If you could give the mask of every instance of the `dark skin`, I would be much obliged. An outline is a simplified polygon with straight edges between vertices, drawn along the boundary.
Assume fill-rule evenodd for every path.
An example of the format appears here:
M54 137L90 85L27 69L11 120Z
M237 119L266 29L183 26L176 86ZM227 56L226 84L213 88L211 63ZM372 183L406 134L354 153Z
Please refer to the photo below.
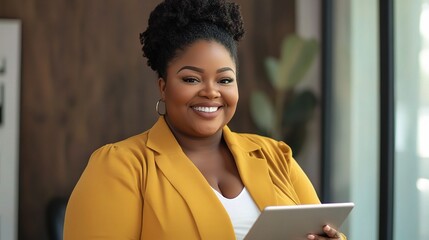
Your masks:
M242 190L244 186L239 175L239 173L233 157L228 147L222 137L222 133L219 132L210 137L202 139L191 138L173 130L175 136L183 150L188 157L200 171L206 179L212 188L213 188L227 198L236 198ZM169 121L167 116L166 120Z

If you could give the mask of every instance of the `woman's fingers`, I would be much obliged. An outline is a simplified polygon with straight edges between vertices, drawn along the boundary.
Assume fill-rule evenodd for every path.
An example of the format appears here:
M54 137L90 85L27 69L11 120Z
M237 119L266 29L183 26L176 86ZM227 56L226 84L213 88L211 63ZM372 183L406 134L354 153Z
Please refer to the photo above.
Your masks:
M323 227L323 230L327 236L328 237L324 237L313 234L309 234L307 237L307 239L312 240L319 240L336 239L341 239L341 235L340 232L333 228L332 228L328 225L327 225Z
M339 239L341 237L339 232L336 229L332 228L328 225L327 225L323 227L324 232L329 236L327 237L333 238L337 238Z

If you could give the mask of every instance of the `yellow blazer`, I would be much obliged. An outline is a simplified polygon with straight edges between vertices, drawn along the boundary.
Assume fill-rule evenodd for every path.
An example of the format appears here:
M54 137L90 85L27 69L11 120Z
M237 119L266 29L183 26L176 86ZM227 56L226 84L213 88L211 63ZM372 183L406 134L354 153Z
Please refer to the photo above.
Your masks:
M235 239L234 231L227 212L204 177L184 153L166 123L163 117L160 117L156 124L146 132L117 143L104 146L93 153L86 168L72 193L67 207L64 232L64 240L108 239L113 240L135 240L140 239L163 240L184 240L203 239L224 240ZM236 162L241 178L260 210L270 205L287 205L320 203L312 184L292 156L290 148L284 143L268 138L250 134L240 134L232 132L226 125L223 130L223 136Z

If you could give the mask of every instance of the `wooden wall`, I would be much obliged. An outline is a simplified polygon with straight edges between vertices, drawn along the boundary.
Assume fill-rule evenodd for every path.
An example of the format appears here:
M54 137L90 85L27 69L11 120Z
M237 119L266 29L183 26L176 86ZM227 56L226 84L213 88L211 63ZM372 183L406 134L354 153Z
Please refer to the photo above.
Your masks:
M0 0L0 18L22 19L22 69L19 188L19 239L48 239L45 220L47 203L54 197L69 195L83 170L92 151L104 144L122 139L140 132L150 127L157 118L154 108L158 95L155 75L146 65L145 59L141 57L139 33L144 30L149 12L160 1L152 0L129 0L125 1L107 0L41 0L37 1L17 0ZM295 1L273 0L264 1L256 0L240 0L245 21L247 33L240 47L240 105L235 117L230 125L234 130L252 132L253 126L249 120L248 99L250 90L266 85L266 75L261 61L268 55L278 56L280 42L286 34L294 31L295 21Z

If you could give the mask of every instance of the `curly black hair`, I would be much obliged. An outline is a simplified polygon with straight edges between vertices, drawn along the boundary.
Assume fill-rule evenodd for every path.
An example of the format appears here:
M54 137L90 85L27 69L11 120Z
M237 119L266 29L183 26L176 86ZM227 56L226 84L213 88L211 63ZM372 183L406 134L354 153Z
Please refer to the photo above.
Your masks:
M151 12L146 30L140 34L140 41L142 45L143 56L147 58L147 63L153 70L157 72L159 77L166 77L166 69L169 62L182 50L196 41L202 39L215 41L223 45L230 53L236 64L238 64L237 53L237 44L244 34L244 30L242 18L240 12L239 5L223 0L166 0L161 3Z

